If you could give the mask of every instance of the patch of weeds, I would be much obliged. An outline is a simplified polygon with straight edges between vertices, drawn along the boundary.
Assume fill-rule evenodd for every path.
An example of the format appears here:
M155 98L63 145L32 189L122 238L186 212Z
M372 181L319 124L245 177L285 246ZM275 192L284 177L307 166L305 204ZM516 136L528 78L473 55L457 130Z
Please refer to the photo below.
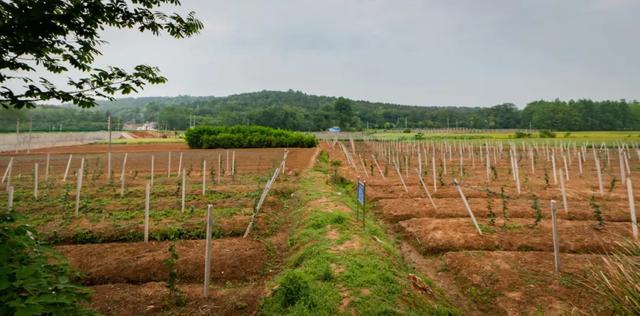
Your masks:
M531 226L533 227L537 226L539 224L543 217L542 216L542 211L541 211L539 199L537 195L533 194L532 197L532 203L531 207L534 211L534 218L535 216L534 224Z
M611 193L612 192L615 190L617 179L615 176L613 176L610 183L608 191Z
M489 225L494 226L496 221L496 215L494 211L493 210L493 199L494 193L488 188L486 188L487 196L487 207L488 215Z
M603 216L602 217L601 205L597 204L596 200L594 195L592 195L590 199L590 205L593 211L594 216L597 222L594 226L595 229L599 230L603 229L605 224Z
M175 243L171 242L168 249L169 257L163 263L169 270L168 278L166 283L166 287L169 291L171 300L170 304L181 307L186 305L187 301L186 297L182 292L176 285L178 281L176 264L179 258L179 257L175 248Z
M573 274L569 273L564 273L560 275L559 282L560 285L566 288L576 288L579 284L577 280L575 279Z

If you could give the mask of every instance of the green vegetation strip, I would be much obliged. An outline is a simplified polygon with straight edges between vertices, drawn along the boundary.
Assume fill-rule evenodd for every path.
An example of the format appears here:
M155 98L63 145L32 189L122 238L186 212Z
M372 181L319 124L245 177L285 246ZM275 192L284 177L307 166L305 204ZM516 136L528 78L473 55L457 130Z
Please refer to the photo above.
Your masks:
M260 126L247 126L240 125L229 127L223 126L219 127L207 126L200 126L188 129L185 133L185 138L190 148L264 148L287 147L298 147L309 148L317 146L317 141L314 135Z
M294 225L289 240L292 254L280 275L273 282L272 293L261 302L259 315L280 315L284 314L305 315L356 314L365 315L381 314L388 315L451 315L460 313L443 299L442 293L431 281L414 271L406 264L390 239L385 235L385 229L372 218L367 218L365 231L355 213L352 185L344 180L337 186L329 185L327 153L322 153L315 169L306 172L301 182L300 195L307 199L304 207L298 210L294 217L299 219Z

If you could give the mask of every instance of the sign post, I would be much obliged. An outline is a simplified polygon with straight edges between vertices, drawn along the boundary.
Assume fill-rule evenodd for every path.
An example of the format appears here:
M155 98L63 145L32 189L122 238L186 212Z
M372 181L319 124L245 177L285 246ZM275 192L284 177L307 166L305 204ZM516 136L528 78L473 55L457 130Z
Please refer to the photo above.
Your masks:
M365 223L366 203L366 181L358 181L357 188L357 202L362 208L362 220L363 230L365 227Z

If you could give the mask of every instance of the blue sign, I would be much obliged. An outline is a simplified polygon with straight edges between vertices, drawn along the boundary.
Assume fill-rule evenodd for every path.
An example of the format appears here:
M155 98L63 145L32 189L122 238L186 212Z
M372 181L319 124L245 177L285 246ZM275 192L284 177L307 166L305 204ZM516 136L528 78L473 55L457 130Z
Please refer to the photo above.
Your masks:
M362 182L358 182L357 193L357 199L359 203L363 206L364 206L365 202L365 184Z

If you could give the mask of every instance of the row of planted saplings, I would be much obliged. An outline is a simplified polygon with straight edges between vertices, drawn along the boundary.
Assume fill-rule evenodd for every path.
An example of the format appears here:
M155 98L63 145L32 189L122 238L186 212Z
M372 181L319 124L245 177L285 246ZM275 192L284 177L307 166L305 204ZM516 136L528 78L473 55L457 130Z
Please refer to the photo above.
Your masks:
M348 163L357 174L367 177L380 175L383 179L388 175L387 166L392 165L405 190L407 190L404 178L409 177L411 167L411 157L415 155L417 162L415 170L416 175L426 175L429 168L429 159L431 163L431 173L434 192L438 190L438 184L443 185L443 175L447 173L447 160L451 161L453 157L453 147L450 143L430 144L393 142L373 142L365 143L370 149L370 173L366 167L366 160L357 152L353 141L351 141L351 152L342 142L335 142L331 144L332 148L338 144L345 156ZM520 152L515 144L511 143L508 147L510 170L517 192L521 193L520 165L526 158L530 167L529 177L536 177L536 168L541 155L545 156L547 163L551 164L554 185L564 185L564 180L568 181L571 177L574 156L578 166L578 173L581 178L585 172L585 165L590 156L587 144L579 147L562 144L558 147L550 147L548 143L540 146L536 143L528 146L523 142ZM504 148L502 142L491 146L487 143L479 145L462 143L457 143L460 176L465 178L465 153L468 153L467 160L471 160L471 169L476 169L475 156L478 151L479 161L486 169L486 182L497 180L497 167L502 160ZM594 165L594 175L598 182L599 194L604 195L603 171L601 165L601 158L606 157L606 167L611 173L612 169L610 149L603 145L598 149L591 145L592 158ZM619 144L618 149L620 179L626 181L627 175L631 173L629 162L631 158L631 148L626 144ZM381 156L385 159L383 172L377 157ZM640 149L634 144L635 151L640 161ZM548 181L547 167L544 167L545 180ZM561 157L562 165L557 160L557 156ZM404 177L402 172L404 161ZM374 172L374 165L378 172Z
M14 164L14 158L11 158L2 178L2 183L6 183L6 188L8 195L8 201L7 205L10 210L14 208L14 199L15 187L11 182L11 175ZM85 164L85 158L83 157L80 162L80 166L76 174L77 179L76 184L75 215L78 216L81 205L81 200L84 176L86 175ZM182 165L182 153L180 153L177 176L181 177L180 196L181 212L184 212L187 190L187 176L189 173ZM225 173L229 174L233 177L236 172L236 163L235 152L231 152L230 158L227 158L227 169L223 168L221 155L218 155L218 162L217 178L217 182L221 183L221 176ZM122 167L120 175L120 196L123 197L126 189L126 169L128 156L125 152L122 162ZM207 160L202 160L202 195L206 196L208 182L207 175L208 175ZM38 199L39 193L39 164L35 163L34 168L33 195L34 199ZM150 175L146 185L150 192L154 184L155 168L155 156L151 154L150 161ZM61 179L63 183L67 181L73 156L69 155L64 174ZM46 182L49 178L49 167L50 155L47 155L46 160L45 174L44 176ZM172 177L171 160L171 153L169 153L169 158L167 166L167 177ZM289 152L285 150L284 158L280 169L280 173L284 173L286 157ZM214 177L214 168L211 168L211 177Z
M553 174L554 184L560 183L559 189L562 197L562 204L566 213L569 209L565 180L569 181L571 170L567 161L570 154L569 146L560 146L559 148L563 163L563 168L559 167L555 160L556 149L544 145L543 149L547 160L551 162ZM634 203L634 197L629 162L630 158L629 147L623 144L618 147L619 169L621 178L625 179L634 239L637 238L637 220ZM518 196L522 193L520 183L518 153L515 144L510 144L509 153L511 172L517 191ZM428 157L427 153L421 150L415 144L411 144L410 148L415 148L418 158L418 166L416 170L420 184L433 207L437 207L422 176L422 157ZM598 181L599 195L604 195L600 158L596 151L595 147L592 147L593 157ZM583 164L587 158L587 146L582 146L579 150L574 147L579 167L581 177L584 171ZM535 175L536 170L535 155L540 149L533 145L528 149L528 156L531 162L531 175ZM495 168L491 168L492 161L488 144L485 144L486 155L487 177L491 179L491 175L495 175ZM353 159L354 155L348 151L344 143L338 143L350 165L357 171L356 165ZM432 146L432 164L434 179L434 190L437 190L435 155L436 148ZM396 160L394 164L396 173L402 184L405 191L409 192ZM607 157L607 161L611 160L608 148L602 147L599 149L604 151L603 155ZM453 182L458 191L463 195L458 182L454 177ZM493 164L497 164L497 150L494 149ZM372 154L372 161L379 167L375 155ZM527 154L526 148L524 145L521 154ZM381 177L385 178L385 174L378 168ZM355 146L351 140L352 152L355 152ZM365 176L368 175L361 159ZM368 145L380 147L380 144L375 143ZM395 146L406 146L407 144L402 145L396 142ZM462 158L462 144L459 145L460 151ZM464 198L465 205L470 210L467 202ZM441 162L446 163L444 157ZM445 147L448 144L440 144ZM461 158L461 169L463 163ZM635 151L640 155L640 151Z
M626 180L626 185L629 209L629 213L631 220L632 235L634 239L638 240L638 228L633 189L630 174L629 162L630 156L628 147L623 145L618 148L619 168L622 178ZM564 181L569 179L570 173L567 162L567 154L560 146L560 154L563 158L563 168L557 168L555 161L555 149L546 150L547 159L551 161L553 168L554 183L557 184L559 179L563 206L565 213L569 212L567 197ZM552 237L554 249L554 267L556 272L560 270L559 248L560 238L558 234L557 223L556 201L551 199L550 203L552 227ZM479 225L458 181L454 177L453 182L473 224L480 235L484 233ZM511 167L511 173L515 181L518 195L520 195L518 162L516 148L512 143L509 149L509 155ZM421 170L422 166L421 160L422 152L417 151L419 165L417 171L419 181L433 208L438 208L423 179ZM604 224L600 205L596 203L595 196L592 196L590 202L597 223L596 228L601 229ZM600 157L593 148L593 157L599 182L599 188L600 196L604 194L599 160ZM542 218L539 199L534 194L532 206L535 211L535 226ZM583 163L587 160L584 151L587 147L582 147L577 156L580 175L583 174ZM344 144L339 144L349 164L357 171L353 158L354 154L349 152ZM397 175L401 181L405 190L407 189L396 160L394 164ZM531 173L535 174L535 161L532 147L529 152L531 159ZM495 222L495 214L492 210L491 202L489 202L489 223ZM489 175L490 153L487 149L487 172ZM498 195L486 188L487 196ZM500 194L502 198L507 199L503 187ZM610 159L608 149L604 149L604 154ZM378 168L381 177L385 179L385 174ZM376 157L372 154L372 161L377 164ZM432 165L435 173L435 158ZM352 143L353 153L356 147ZM506 207L506 201L503 201L503 207ZM443 163L446 163L446 159L442 158ZM361 159L364 171L364 164ZM494 160L495 165L498 162ZM425 152L424 156L428 157Z

